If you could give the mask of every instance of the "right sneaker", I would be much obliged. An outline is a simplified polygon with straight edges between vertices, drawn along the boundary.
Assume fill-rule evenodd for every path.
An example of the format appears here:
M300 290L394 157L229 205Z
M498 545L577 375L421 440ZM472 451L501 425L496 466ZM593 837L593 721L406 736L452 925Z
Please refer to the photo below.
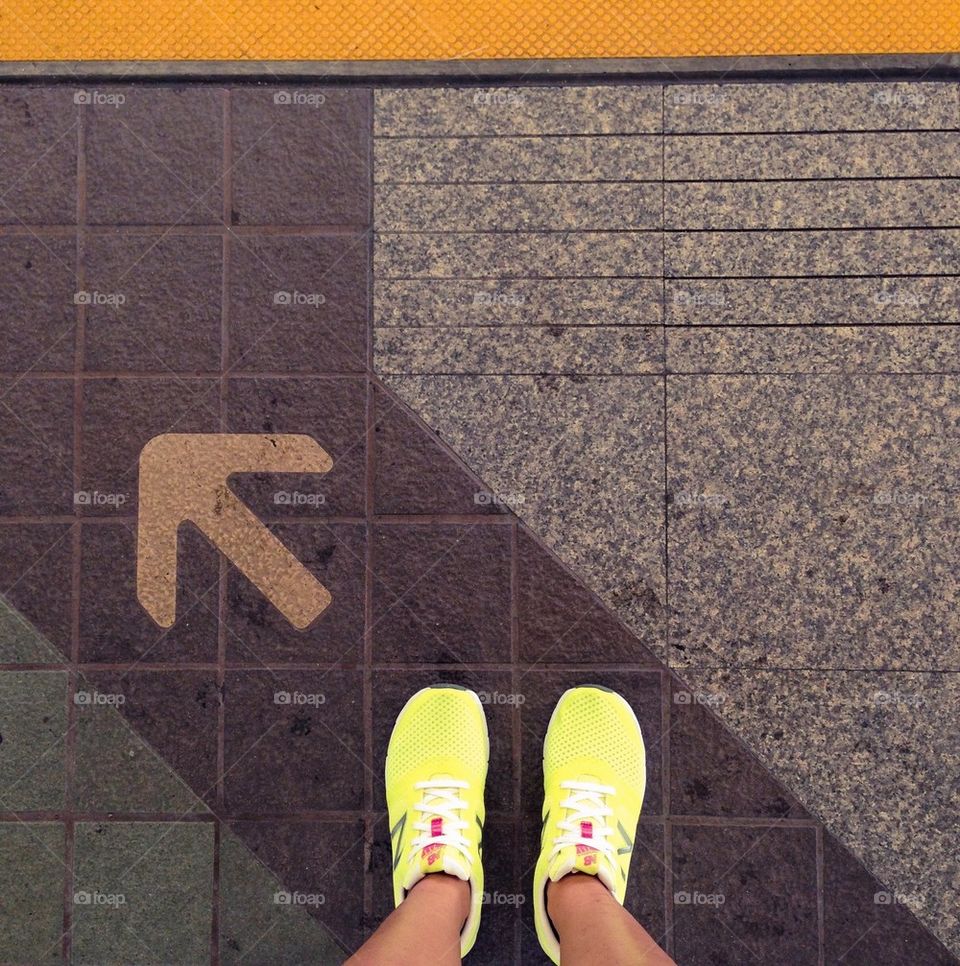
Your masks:
M546 884L573 872L595 875L623 905L631 856L645 788L645 751L640 727L632 708L622 696L598 685L570 689L561 696L550 719L543 747L544 795L541 849L534 875L534 919L541 946L554 963L560 963L560 941L546 911Z
M407 702L397 718L390 739L386 759L386 791L393 858L393 881L395 905L399 905L412 887L426 875L441 872L458 877L470 884L471 896L468 917L461 931L461 957L473 947L479 926L483 898L482 831L485 816L483 795L489 756L489 741L484 710L477 693L456 685L438 685L419 690Z

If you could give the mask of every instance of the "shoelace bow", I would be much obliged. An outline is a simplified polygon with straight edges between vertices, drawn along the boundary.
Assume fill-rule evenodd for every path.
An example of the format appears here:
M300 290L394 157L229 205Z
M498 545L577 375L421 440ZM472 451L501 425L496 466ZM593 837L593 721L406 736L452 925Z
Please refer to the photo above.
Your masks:
M457 793L469 787L466 781L444 778L417 782L414 787L424 792L422 800L414 805L414 809L425 815L442 820L443 834L432 835L432 822L428 819L413 822L413 828L423 834L414 838L410 845L411 852L410 856L411 862L426 845L447 845L457 850L467 861L468 865L472 864L473 858L469 850L470 842L461 832L470 827L469 823L458 818L456 813L467 808L467 804Z
M560 788L570 791L570 795L560 802L560 806L569 811L568 818L557 821L557 827L565 833L555 838L551 859L566 846L584 846L594 849L615 864L615 847L606 837L614 832L607 824L606 818L614 812L605 802L606 797L616 793L615 787L596 783L570 780L561 782ZM589 837L582 835L584 822L590 823L591 833Z

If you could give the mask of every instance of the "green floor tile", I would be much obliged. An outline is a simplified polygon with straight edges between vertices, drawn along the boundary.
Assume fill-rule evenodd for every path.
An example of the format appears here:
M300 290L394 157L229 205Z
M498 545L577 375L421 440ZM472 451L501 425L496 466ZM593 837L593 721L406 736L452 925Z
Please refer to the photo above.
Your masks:
M0 663L12 664L23 663L61 663L64 659L63 655L22 615L0 596Z
M213 826L209 823L79 823L76 828L76 867L74 883L73 959L76 966L157 966L171 964L190 966L209 962L212 912L213 867Z
M37 810L62 808L64 803L66 710L67 675L63 672L36 672L0 671L0 810Z
M209 811L206 807L155 751L136 734L117 709L108 705L91 705L79 706L77 716L76 774L75 783L76 807L82 811L140 812L168 812L178 814Z
M222 963L249 966L301 966L305 963L323 966L342 963L346 955L321 924L302 906L295 906L278 901L278 893L284 893L284 887L232 833L225 829L222 833L220 868L220 951Z
M58 963L61 958L61 939L63 924L64 852L64 829L60 823L0 823L0 962L24 964Z

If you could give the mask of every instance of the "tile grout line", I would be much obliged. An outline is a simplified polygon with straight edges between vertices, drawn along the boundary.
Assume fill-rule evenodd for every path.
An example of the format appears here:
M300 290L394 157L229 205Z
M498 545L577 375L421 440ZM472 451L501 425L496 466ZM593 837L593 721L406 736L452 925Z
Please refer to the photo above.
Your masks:
M63 962L70 963L73 951L73 896L76 877L76 745L77 707L73 699L79 684L78 668L80 660L80 618L82 526L78 507L74 504L75 517L71 530L72 553L71 570L71 623L69 668L67 673L64 802L65 867L64 886L63 932L61 950ZM86 307L81 301L75 305L75 345L73 399L73 488L76 493L82 486L83 383L80 377L84 367L84 343ZM86 186L86 107L78 103L76 193L76 292L83 292L86 276L85 258Z
M815 828L816 880L817 908L818 958L818 966L825 966L825 904L824 881L824 827L819 821Z
M374 758L373 743L373 591L374 541L373 524L375 513L375 476L376 462L375 439L376 397L374 391L373 351L374 347L373 269L374 201L374 147L375 95L371 87L367 99L369 114L366 158L368 171L367 225L366 312L365 464L364 517L365 532L364 567L364 628L362 668L363 759L365 766L363 795L364 819L363 909L364 939L373 922L373 871L372 866L376 836L373 779Z
M672 957L674 953L673 888L672 854L670 733L671 721L672 680L670 673L669 556L668 483L667 362L666 232L661 230L661 255L660 302L663 352L663 421L662 425L663 445L663 526L664 570L664 629L665 667L660 673L661 721L661 810L663 815L664 911L664 929L665 951ZM665 226L666 190L664 182L666 145L666 86L661 87L661 229Z
M213 865L210 952L211 966L218 966L220 959L221 862L222 832L220 816L224 815L225 794L224 783L225 761L225 705L226 695L225 676L227 641L226 626L228 606L228 571L226 557L218 552L217 637L217 663L216 676L217 690L216 811L214 822ZM222 246L220 336L219 410L220 432L227 432L227 410L229 355L231 245L229 231L232 206L232 137L230 88L222 90L222 165L223 171L221 216L223 224Z
M510 630L510 662L511 692L516 696L519 686L518 666L520 657L519 634L519 525L517 517L513 515L510 536L510 593L509 608ZM513 784L513 812L517 819L514 835L517 840L522 834L522 735L521 706L516 702L511 711L511 755L514 767ZM514 962L522 962L522 924L519 907L514 914L513 936ZM523 895L519 841L515 841L512 855L514 888Z

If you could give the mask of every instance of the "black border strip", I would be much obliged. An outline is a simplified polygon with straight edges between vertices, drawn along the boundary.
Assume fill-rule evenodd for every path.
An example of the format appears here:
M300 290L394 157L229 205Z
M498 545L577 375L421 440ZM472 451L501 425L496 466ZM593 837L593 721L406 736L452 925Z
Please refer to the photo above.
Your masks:
M831 55L598 59L514 60L381 61L0 61L0 79L81 82L89 80L163 80L196 81L228 79L255 82L281 79L306 81L423 84L434 84L438 81L468 85L494 82L533 84L553 80L601 82L643 81L794 80L950 80L960 78L960 53L927 54Z

